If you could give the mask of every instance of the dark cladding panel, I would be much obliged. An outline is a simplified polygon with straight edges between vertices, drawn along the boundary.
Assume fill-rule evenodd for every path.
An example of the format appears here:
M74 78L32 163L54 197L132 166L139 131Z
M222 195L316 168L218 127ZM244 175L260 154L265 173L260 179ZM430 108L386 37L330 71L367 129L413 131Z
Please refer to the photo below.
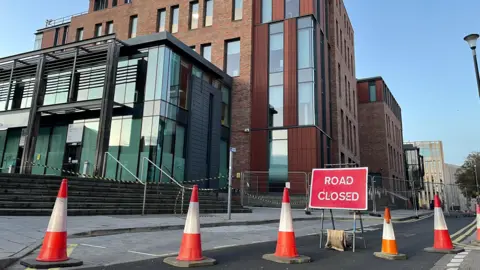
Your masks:
M268 116L267 112L268 100L268 39L269 37L268 24L263 24L265 25L256 26L254 30L253 66L253 71L252 103L252 114L251 118L252 128L266 128L268 123Z
M213 87L211 84L203 83L204 89L208 89L208 92L212 93L211 98L212 103L210 104L211 108L211 117L210 121L211 125L210 134L210 150L209 167L208 176L209 178L218 176L220 168L220 153L221 125L221 103L222 101L221 92ZM218 188L218 180L210 180L209 183L209 188Z
M297 26L296 19L285 20L284 49L285 56L284 83L284 126L293 126L298 125L298 112L297 108L298 100L297 73Z
M272 0L272 17L273 21L282 20L284 19L285 13L285 0ZM300 0L303 1L305 0Z
M303 184L306 180L304 174L294 173L295 172L304 172L308 174L312 169L317 167L318 160L318 156L317 154L320 150L317 143L318 142L317 131L316 127L310 127L306 128L294 128L288 130L288 159L289 181L292 182L291 187L292 193L301 194L305 194L307 186Z
M314 6L315 8L314 1L319 1L317 0L300 0L300 16L308 15L310 14L315 15L315 11Z

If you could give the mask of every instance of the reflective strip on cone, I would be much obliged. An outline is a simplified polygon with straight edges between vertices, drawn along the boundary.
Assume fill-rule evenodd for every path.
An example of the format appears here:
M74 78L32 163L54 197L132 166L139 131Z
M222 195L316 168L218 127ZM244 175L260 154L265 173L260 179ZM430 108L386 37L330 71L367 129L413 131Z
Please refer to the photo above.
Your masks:
M443 211L441 208L437 207L435 207L434 210L434 230L447 230L448 232L448 229L444 218Z
M66 232L67 230L67 207L68 199L66 198L57 197L47 229L47 232Z
M382 248L381 252L384 253L396 255L398 254L397 244L396 243L395 236L392 223L385 220L384 221L383 231L382 242Z
M197 202L190 202L184 229L184 233L189 234L200 234L199 210L199 203Z
M480 229L480 214L477 213L476 217L477 225L477 229Z
M393 227L391 223L386 223L388 222L384 221L383 228L383 235L382 239L387 240L395 240L395 237Z
M282 203L281 214L279 229L279 232L292 232L294 231L293 226L291 211L291 207L290 203Z

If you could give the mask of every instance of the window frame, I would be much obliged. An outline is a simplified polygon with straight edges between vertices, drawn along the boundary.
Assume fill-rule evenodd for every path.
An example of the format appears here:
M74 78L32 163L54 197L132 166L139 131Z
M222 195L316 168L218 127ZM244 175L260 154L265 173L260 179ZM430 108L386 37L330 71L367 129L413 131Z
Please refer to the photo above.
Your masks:
M212 50L212 45L211 43L207 43L205 44L201 44L200 49L200 53L202 57L210 62L211 62ZM210 57L209 57L210 59L205 58L204 53L205 48L207 48L207 46L210 50Z
M83 39L84 33L84 29L82 26L81 28L77 28L76 35L76 41L82 41Z
M285 20L287 19L299 17L300 15L300 0L284 0L284 16ZM291 2L294 3L289 5L295 5L296 9L298 6L298 9L293 11L297 13L288 12L290 11L288 10L287 9L287 2ZM290 16L288 16L288 13L293 14Z
M193 1L189 2L189 30L194 30L199 28L200 26L200 5L198 0ZM193 9L196 5L197 13L196 25L195 28L193 24L194 20L193 18L194 16Z
M240 70L241 64L241 39L239 38L233 38L235 39L231 39L225 40L224 45L224 61L223 66L224 66L223 70L228 74L227 72L228 64L228 45L231 43L235 42L239 42L240 50L240 56L238 62L238 70L239 74L235 76L229 74L229 76L234 77L238 77L240 76L241 68Z
M179 31L179 13L180 9L179 5L174 5L176 6L171 6L170 11L170 31L172 34L180 32ZM174 24L175 16L176 13L177 17L177 22ZM174 32L174 26L175 25L176 25L176 29Z
M233 0L232 3L232 21L239 21L243 19L243 0ZM236 18L236 9L237 3L240 3L240 18Z
M161 32L166 31L167 27L167 23L166 19L167 15L167 11L166 8L162 8L157 10L157 23L156 30L157 32ZM163 31L160 30L162 19L163 16Z
M206 27L210 27L213 25L214 9L214 0L204 0L204 7L203 22L203 26ZM211 14L212 12L211 19L211 24L207 25L207 12L209 7L209 3L210 3L211 9Z
M133 38L137 37L138 19L138 15L132 15L131 17L130 15L129 30L129 38ZM135 33L133 33L133 28L135 22ZM135 35L135 36L132 35L136 34Z

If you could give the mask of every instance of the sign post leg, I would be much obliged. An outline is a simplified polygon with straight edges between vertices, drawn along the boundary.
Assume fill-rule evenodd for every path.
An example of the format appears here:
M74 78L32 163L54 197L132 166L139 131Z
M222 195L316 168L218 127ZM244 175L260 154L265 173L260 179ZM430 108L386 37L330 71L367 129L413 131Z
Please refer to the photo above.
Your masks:
M321 222L321 230L320 239L319 248L321 249L323 244L323 240L324 228L324 209L322 209Z
M352 244L353 252L355 252L355 248L356 236L356 213L354 210L353 226L353 231Z
M359 216L361 228L361 231L364 244L364 248L367 248L366 241L364 233L364 229L362 217L362 215L359 211Z
M330 211L332 226L333 230L335 230L335 224L332 210L331 208Z

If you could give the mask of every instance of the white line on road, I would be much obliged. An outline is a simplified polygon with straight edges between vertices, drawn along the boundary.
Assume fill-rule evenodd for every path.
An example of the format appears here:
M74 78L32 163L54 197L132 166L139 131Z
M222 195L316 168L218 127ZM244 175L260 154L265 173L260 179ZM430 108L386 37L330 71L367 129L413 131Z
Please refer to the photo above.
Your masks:
M100 248L106 249L107 247L93 245L85 244L81 244L79 245L91 247Z
M129 250L128 252L142 255L157 257L161 256L159 255L146 253L133 251Z
M232 245L227 245L217 246L212 249L219 249L233 247L238 246L234 244L230 244Z

